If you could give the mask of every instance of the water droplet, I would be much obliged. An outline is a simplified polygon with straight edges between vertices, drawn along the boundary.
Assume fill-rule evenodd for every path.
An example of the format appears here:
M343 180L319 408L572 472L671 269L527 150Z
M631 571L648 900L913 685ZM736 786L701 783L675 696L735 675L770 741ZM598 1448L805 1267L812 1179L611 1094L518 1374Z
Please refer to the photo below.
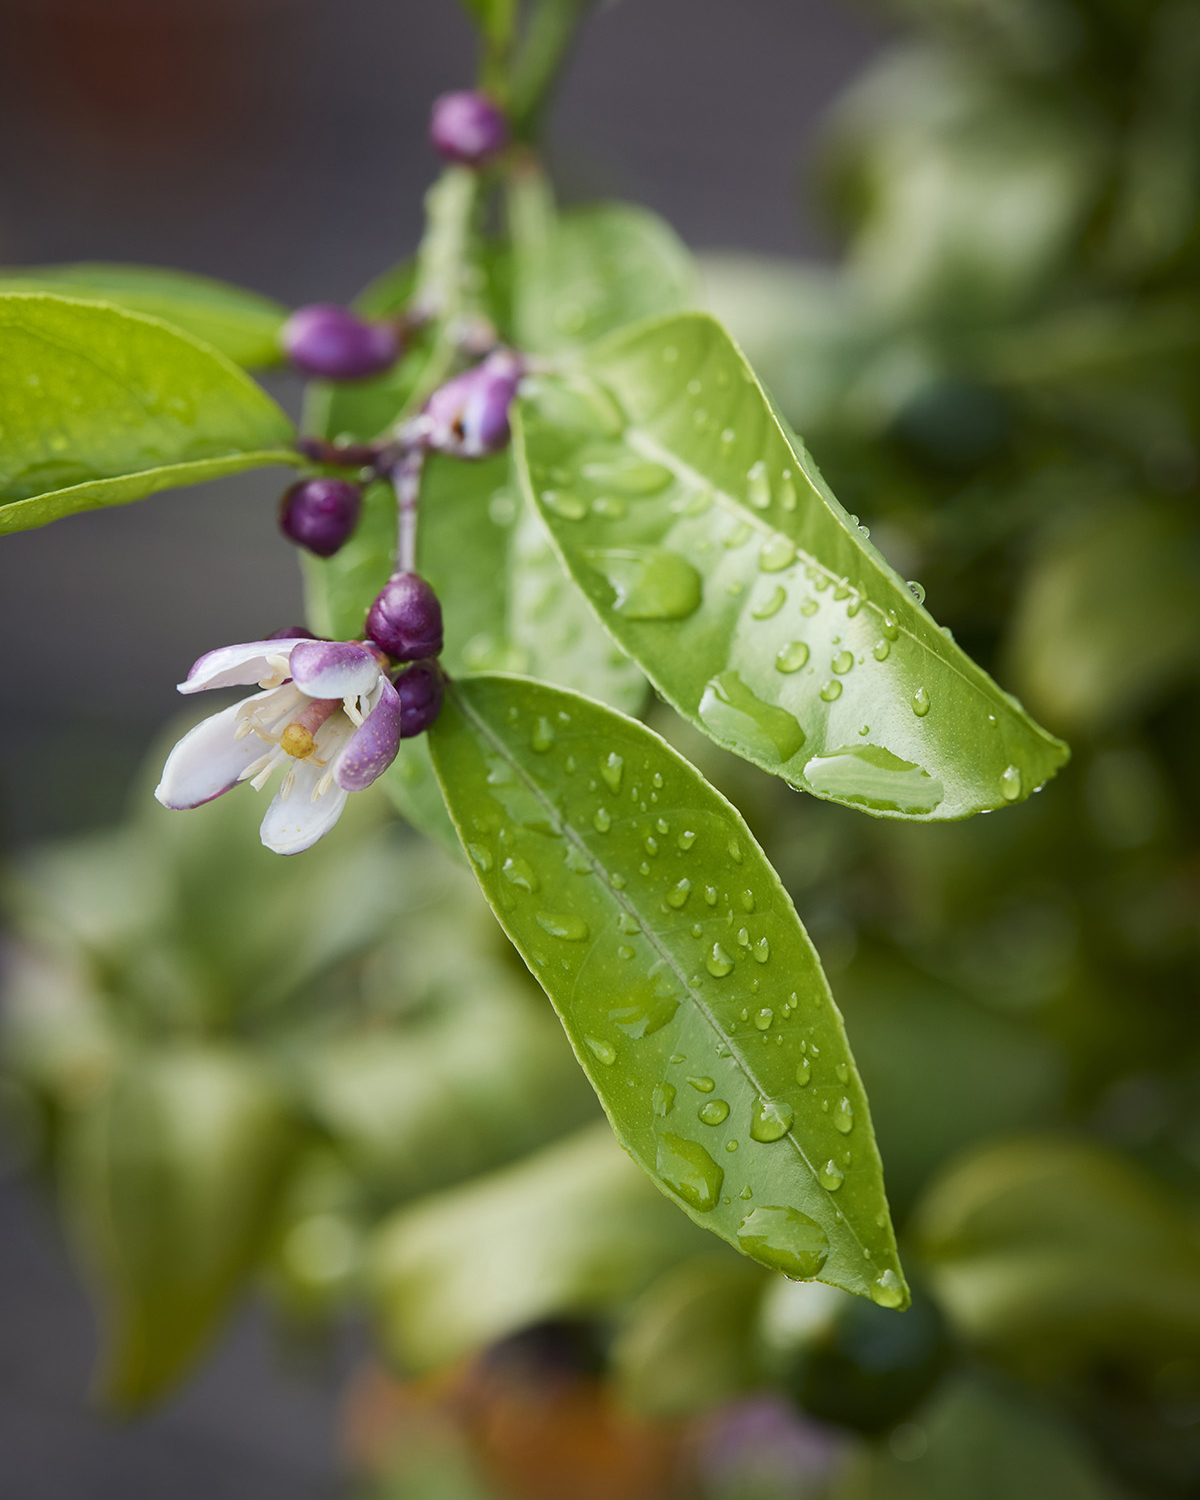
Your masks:
M771 502L771 490L765 462L759 459L751 467L747 474L749 503L759 509L767 509Z
M618 956L627 961L633 959L635 955L635 949L627 945L623 945L618 948Z
M644 840L644 847L647 853L655 857L659 851L659 844L657 839L651 835L647 835Z
M683 851L689 850L695 842L697 836L695 832L691 830L684 830L678 836L676 841L679 849Z
M885 1308L894 1309L901 1307L905 1300L904 1284L894 1270L888 1268L871 1284L870 1293L872 1301Z
M786 601L786 590L781 586L776 586L770 595L751 612L754 620L764 620L770 618L776 614Z
M628 512L627 502L619 496L606 496L597 496L591 503L591 510L593 514L604 519L622 519Z
M818 1171L818 1179L822 1187L831 1192L836 1192L842 1185L845 1179L845 1174L835 1161L831 1159Z
M652 1092L651 1099L652 1109L655 1115L661 1118L666 1117L673 1109L677 1091L673 1085L665 1081L656 1085Z
M740 844L736 838L731 838L727 844L727 852L735 864L742 865L744 857Z
M615 752L611 752L600 762L600 774L603 780L614 794L619 792L622 784L624 765L623 757Z
M854 664L853 653L847 649L843 649L835 654L831 662L832 670L839 675L843 675L849 672Z
M927 690L923 685L914 690L911 701L913 712L919 717L923 717L930 711L931 701Z
M605 807L599 807L593 815L593 825L598 832L604 833L608 832L611 827L612 821L611 815Z
M671 470L658 463L642 459L632 454L624 455L618 454L612 458L585 462L580 469L581 476L597 489L608 490L631 497L642 497L657 494L671 484L673 477Z
M710 953L706 956L705 963L708 972L715 977L719 978L727 976L733 969L734 963L719 943L714 943Z
M737 1139L730 1139L726 1144L725 1148L727 1152L736 1152L739 1147L739 1143ZM739 1196L744 1197L751 1196L750 1189L743 1189L743 1191Z
M697 1076L689 1076L687 1082L694 1088L703 1093L711 1093L715 1087L714 1080L710 1077L703 1075Z
M704 1123L711 1126L721 1125L728 1117L730 1110L728 1103L724 1100L716 1099L707 1102L698 1109L698 1117Z
M893 611L889 610L882 613L882 632L886 639L893 641L899 637L899 625L897 616Z
M705 687L699 707L699 717L717 737L731 741L744 753L778 763L789 761L805 743L805 735L796 719L783 709L765 703L750 690L735 671L728 670L712 678Z
M614 1046L607 1042L588 1035L584 1035L584 1043L602 1065L609 1066L615 1063L617 1054Z
M531 748L536 753L547 753L554 744L555 736L554 729L549 720L544 716L539 716L531 740Z
M839 1082L844 1084L848 1082L850 1075L850 1071L849 1064L845 1062L839 1062L835 1067L835 1074Z
M688 900L691 889L691 882L685 876L667 893L665 898L667 905L673 909L678 910L682 908Z
M544 507L561 518L574 521L582 520L588 513L588 505L584 499L572 493L550 489L543 491L541 497Z
M788 567L794 562L796 555L796 545L783 534L777 533L760 549L759 560L760 570L766 573L778 572Z
M804 779L813 791L842 801L859 804L875 811L895 811L911 814L929 813L939 806L943 796L943 784L914 763L906 761L881 747L870 745L857 745L838 749L829 755L812 758L804 768Z
M783 510L790 512L795 511L797 504L797 498L790 469L783 469L781 477L781 483L779 487L779 502Z
M678 980L661 960L645 976L622 995L622 1002L609 1010L608 1017L624 1035L637 1039L654 1034L673 1019L679 1007L681 996Z
M749 1214L737 1231L738 1244L756 1260L794 1279L811 1279L819 1274L827 1258L829 1245L826 1233L815 1220L791 1207L760 1206Z
M1002 795L1006 801L1012 802L1018 800L1022 791L1022 774L1019 767L1014 764L1009 764L1000 777L1000 787Z
M923 604L925 599L925 591L923 586L917 581L913 580L909 580L907 586L919 604Z
M664 1133L657 1142L656 1165L658 1174L669 1188L684 1202L698 1212L709 1212L718 1205L724 1172L700 1144L671 1133Z
M743 926L738 931L736 935L736 939L739 945L744 947L748 947L750 942L749 933L747 928Z
M800 613L804 616L811 617L817 613L819 608L818 600L808 597L803 602L800 607Z
M706 886L704 890L704 897L706 904L711 907L716 905L718 898L718 893L715 887L711 886Z
M761 1031L765 1031L769 1029L772 1024L774 1017L774 1013L772 1009L768 1007L760 1008L755 1014L754 1019L754 1024L757 1029Z
M885 639L880 638L874 645L872 649L872 653L875 659L881 662L887 659L890 652L890 643Z
M586 940L589 935L589 927L584 919L573 913L555 913L542 911L535 914L538 925L549 935L565 941L577 942Z
M781 647L776 654L775 666L778 671L785 674L790 674L800 669L808 662L810 655L809 645L802 641L793 641Z
M781 1101L758 1099L753 1102L750 1132L751 1138L762 1143L769 1143L781 1139L791 1127L794 1115L791 1106Z
M509 884L531 893L540 889L540 879L526 860L519 856L511 856L506 858L502 866L502 874Z
M768 939L764 935L754 945L752 951L752 955L756 962L760 964L765 964L769 961L770 953L770 947Z
M587 549L584 555L602 574L614 592L612 609L627 619L660 620L687 618L699 607L702 597L701 579L695 568L684 558L666 549L646 547Z
M488 873L493 867L494 861L491 851L484 845L477 843L469 843L467 847L468 853L472 861L481 872Z
M834 680L829 680L823 684L820 690L820 696L823 701L832 702L836 700L842 694L842 685L840 681Z
M811 1064L807 1058L802 1058L797 1064L795 1072L796 1083L801 1086L807 1086L811 1077Z

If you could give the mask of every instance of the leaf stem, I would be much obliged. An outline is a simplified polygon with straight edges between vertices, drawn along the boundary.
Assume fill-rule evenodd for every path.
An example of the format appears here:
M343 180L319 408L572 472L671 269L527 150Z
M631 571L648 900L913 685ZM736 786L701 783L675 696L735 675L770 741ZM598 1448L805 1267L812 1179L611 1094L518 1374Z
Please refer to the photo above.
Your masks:
M390 478L395 492L398 512L397 530L396 571L403 573L416 572L416 543L418 510L421 479L427 450L422 443L407 450L391 470Z

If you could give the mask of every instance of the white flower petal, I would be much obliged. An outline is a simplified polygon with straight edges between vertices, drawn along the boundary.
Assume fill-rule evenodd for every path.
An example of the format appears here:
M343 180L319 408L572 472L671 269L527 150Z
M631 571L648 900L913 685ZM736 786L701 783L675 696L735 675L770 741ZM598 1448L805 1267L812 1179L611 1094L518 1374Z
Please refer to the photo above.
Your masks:
M381 667L375 654L357 643L345 642L307 641L294 652L290 665L291 673L298 687L313 698L343 698L372 691L381 678Z
M236 784L242 771L263 753L263 743L256 735L236 738L241 703L236 703L198 724L177 743L168 757L155 796L165 806L175 809L196 807L222 794Z
M273 799L262 822L260 833L262 844L281 855L296 854L308 849L333 828L344 807L349 794L334 783L314 800L313 793L325 774L325 769L305 760L294 764L294 776L289 796L284 797L282 790Z
M304 638L288 638L265 640L226 646L205 654L192 667L185 682L178 685L178 691L188 694L207 689L252 684L275 676L279 669L279 661L286 663L294 647Z

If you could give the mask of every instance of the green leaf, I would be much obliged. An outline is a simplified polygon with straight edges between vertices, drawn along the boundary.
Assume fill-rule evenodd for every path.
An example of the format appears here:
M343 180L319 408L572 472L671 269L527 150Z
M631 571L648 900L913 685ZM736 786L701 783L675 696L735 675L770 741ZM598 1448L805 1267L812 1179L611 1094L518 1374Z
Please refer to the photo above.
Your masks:
M454 683L430 737L434 764L456 826L496 915L551 999L622 1143L638 1163L698 1222L762 1263L899 1305L905 1298L865 1096L819 962L787 896L736 810L649 729L595 702L536 682L496 676Z
M297 463L298 456L286 447L292 437L291 423L273 401L231 362L157 320L103 306L37 294L0 295L0 335L6 355L0 369L0 534L38 526L77 512L137 500L161 490L267 465Z
M285 1107L270 1083L242 1056L213 1048L191 1047L130 1059L95 1102L73 1120L64 1185L66 1213L97 1286L105 1314L106 1338L96 1385L106 1403L122 1411L136 1410L162 1396L183 1377L218 1329L263 1244L295 1136Z
M484 37L492 44L505 45L511 37L516 19L516 0L462 0L464 7L473 19Z
M384 1348L407 1368L421 1370L445 1363L548 1317L609 1312L674 1262L697 1249L695 1230L664 1202L628 1160L603 1123L586 1129L504 1171L424 1201L389 1218L379 1227L373 1251L371 1280Z
M289 309L270 298L208 277L154 267L116 264L85 263L15 269L0 274L0 292L44 292L81 301L97 301L158 318L217 350L235 363L248 367L271 366L281 361L279 334Z
M1083 1140L1030 1136L984 1146L959 1161L932 1184L916 1212L916 1229L935 1292L964 1337L1010 1365L1041 1379L1107 1359L1155 1368L1170 1358L1196 1358L1200 1351L1200 1234L1166 1192L1118 1154Z
M577 373L538 377L518 406L516 464L568 567L607 629L673 705L717 742L805 791L886 817L951 820L1022 799L1052 776L1068 753L953 644L831 495L800 441L788 431L723 328L706 315L690 314L639 327L586 352Z

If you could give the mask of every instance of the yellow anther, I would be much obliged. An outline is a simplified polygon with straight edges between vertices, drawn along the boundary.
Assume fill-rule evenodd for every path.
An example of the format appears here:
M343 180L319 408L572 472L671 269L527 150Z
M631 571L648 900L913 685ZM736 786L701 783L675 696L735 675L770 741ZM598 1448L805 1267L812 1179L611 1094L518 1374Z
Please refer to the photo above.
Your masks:
M302 724L292 722L287 725L280 736L280 748L288 755L297 760L307 759L313 752L315 742L312 733Z

